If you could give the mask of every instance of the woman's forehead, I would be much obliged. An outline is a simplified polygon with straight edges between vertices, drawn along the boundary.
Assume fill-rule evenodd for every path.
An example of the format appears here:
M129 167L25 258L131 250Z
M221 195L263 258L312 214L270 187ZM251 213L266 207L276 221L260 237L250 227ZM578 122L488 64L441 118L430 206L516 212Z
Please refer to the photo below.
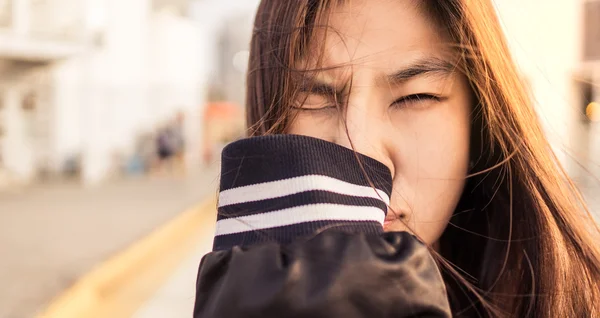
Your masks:
M307 49L309 63L315 52L322 52L322 56L318 57L320 62L328 65L364 63L390 63L385 60L396 60L403 55L430 55L447 47L445 38L433 22L413 0L353 0L330 8L328 16L320 19Z

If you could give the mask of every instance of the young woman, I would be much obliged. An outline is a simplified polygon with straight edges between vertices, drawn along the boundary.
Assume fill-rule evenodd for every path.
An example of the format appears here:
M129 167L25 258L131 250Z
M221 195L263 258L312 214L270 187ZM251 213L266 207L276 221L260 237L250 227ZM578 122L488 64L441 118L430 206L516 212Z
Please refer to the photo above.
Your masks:
M251 51L248 80L248 122L252 136L289 135L295 136L249 138L225 151L219 222L214 249L228 249L235 245L258 244L276 237L280 248L326 267L327 261L345 265L335 269L347 274L354 258L345 258L350 236L334 249L300 246L281 248L301 235L290 235L290 230L272 220L242 219L243 224L259 229L253 233L234 228L233 220L241 215L268 215L270 211L305 203L342 202L349 206L387 206L386 220L380 220L387 235L385 242L413 242L399 233L411 232L428 247L444 277L441 285L426 258L419 258L429 273L393 279L398 271L411 272L416 263L394 257L395 272L381 265L364 267L357 275L314 274L330 286L328 277L347 277L345 288L355 292L358 285L372 288L370 297L361 294L362 304L379 304L387 310L372 311L364 317L390 317L449 313L437 291L446 289L452 316L537 317L594 317L600 314L600 252L597 245L598 229L576 190L555 157L541 129L530 100L509 53L491 0L451 0L429 1L405 0L263 0L257 13ZM347 197L334 199L316 196L281 199L290 193L254 197L261 189L251 185L302 176L328 173L331 178L374 188L375 196L346 189L346 185L324 187ZM207 257L200 268L197 314L211 302L215 309L215 286L225 286L215 267L214 255ZM318 224L310 229L354 226L364 233L375 220L352 210L349 217L309 218L284 224ZM410 243L410 248L395 245L395 254L420 255L419 243ZM237 295L234 300L255 305L269 303L266 298ZM306 297L294 298L295 292L277 289L302 308L307 302ZM281 316L301 316L290 305L277 307ZM254 283L290 286L266 276ZM279 188L263 188L277 193L296 185L279 183ZM394 302L405 304L404 311L387 311ZM346 151L338 148L352 149L357 165L352 165ZM369 252L387 248L380 242L371 244ZM350 292L338 297L356 305ZM282 256L281 267L298 260ZM259 269L247 273L251 278L262 277ZM236 256L229 250L226 258L231 264ZM255 252L252 259L257 262L266 258ZM301 172L279 172L276 178L272 172L287 169ZM300 281L308 274L297 268ZM247 171L245 182L237 179ZM411 289L405 286L420 286L424 289ZM296 232L308 234L307 228ZM364 178L354 176L360 171Z

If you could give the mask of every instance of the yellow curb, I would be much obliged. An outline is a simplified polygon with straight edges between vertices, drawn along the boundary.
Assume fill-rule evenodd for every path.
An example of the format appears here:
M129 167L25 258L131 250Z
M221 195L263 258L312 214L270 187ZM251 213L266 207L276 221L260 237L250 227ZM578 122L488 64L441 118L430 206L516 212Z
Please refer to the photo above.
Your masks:
M141 240L135 243L129 248L106 261L80 279L70 288L56 298L38 318L53 318L130 317L162 284L179 263L196 244L199 237L212 237L216 214L216 198L211 198L196 206L187 210L168 223Z

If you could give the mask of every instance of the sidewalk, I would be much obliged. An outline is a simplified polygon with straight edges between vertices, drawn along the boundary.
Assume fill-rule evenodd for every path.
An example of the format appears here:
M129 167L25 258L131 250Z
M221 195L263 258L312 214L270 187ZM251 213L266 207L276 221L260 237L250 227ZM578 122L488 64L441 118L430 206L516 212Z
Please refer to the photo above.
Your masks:
M0 194L0 252L3 259L0 268L0 317L15 318L32 317L46 306L52 299L99 263L130 245L164 223L172 219L187 208L196 204L215 192L218 184L218 168L215 166L184 178L165 177L121 181L94 188L82 188L71 183L39 185L19 193L9 194Z
M214 231L214 226L211 226L213 230L205 232L194 251L179 267L168 280L136 313L132 318L158 318L171 317L175 318L184 317L191 317L193 312L195 293L196 293L195 286L199 265L203 255L211 251Z

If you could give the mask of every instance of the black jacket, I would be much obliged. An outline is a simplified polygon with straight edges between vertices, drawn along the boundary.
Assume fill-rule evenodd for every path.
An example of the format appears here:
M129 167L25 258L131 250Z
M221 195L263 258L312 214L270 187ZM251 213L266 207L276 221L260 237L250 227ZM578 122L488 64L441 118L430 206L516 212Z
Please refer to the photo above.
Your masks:
M279 135L245 139L229 145L223 152L218 221L213 250L202 259L198 275L194 317L234 318L241 317L451 317L445 287L437 267L426 247L413 236L405 232L383 233L382 225L391 193L391 176L386 166L379 162L340 146L313 138L290 135Z

